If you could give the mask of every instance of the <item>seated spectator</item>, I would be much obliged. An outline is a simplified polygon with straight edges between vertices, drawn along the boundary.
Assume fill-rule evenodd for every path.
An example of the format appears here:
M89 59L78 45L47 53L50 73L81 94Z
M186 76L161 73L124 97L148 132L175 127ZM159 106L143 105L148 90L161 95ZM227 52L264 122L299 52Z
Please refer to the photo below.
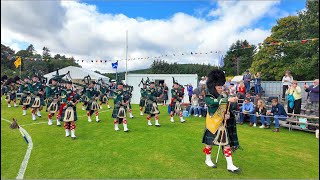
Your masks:
M250 118L250 126L253 126L253 115L252 115L254 112L254 106L252 102L250 102L250 99L246 98L241 108L240 113L240 124L242 125L244 121L245 116L249 116Z
M272 99L272 107L271 112L267 112L266 114L268 115L272 115L274 117L275 125L275 130L272 131L274 132L279 132L279 120L280 118L284 120L287 118L287 114L283 106L284 105L279 104L277 99Z
M265 128L269 129L270 127L270 118L265 116L267 111L266 107L265 102L263 99L259 99L257 102L257 106L255 108L255 116L253 117L254 119L254 123L256 123L256 120L259 116L262 124L259 128ZM265 119L267 120L266 127L265 126Z
M252 97L250 92L247 92L245 96L245 98L251 99L250 100L250 102L254 103L255 101L255 97Z
M306 108L311 109L311 107L313 111L315 111L319 109L319 79L315 79L313 82L313 85L309 86L306 83L304 86L305 91L309 93L308 104L312 105L311 106L310 108L309 106Z
M238 87L237 92L237 97L240 99L244 99L245 95L245 91L246 89L244 83L241 81Z
M257 107L258 103L259 102L257 101L261 99L261 95L260 94L256 94L253 102L254 102L254 106ZM265 104L265 103L264 102L264 104Z
M199 117L202 117L202 114L206 114L207 109L205 101L204 97L203 99L204 96L200 95L198 101L199 104L198 109L199 113Z
M192 113L193 110L194 112L194 116L198 116L198 108L199 104L198 102L198 98L196 94L193 94L191 100L191 106L189 110L189 115L193 114Z

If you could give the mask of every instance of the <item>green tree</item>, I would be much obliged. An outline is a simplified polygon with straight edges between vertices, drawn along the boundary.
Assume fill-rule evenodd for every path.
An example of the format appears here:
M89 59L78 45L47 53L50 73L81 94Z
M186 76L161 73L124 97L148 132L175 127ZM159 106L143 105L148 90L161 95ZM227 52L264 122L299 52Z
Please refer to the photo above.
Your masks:
M51 59L51 56L50 51L48 47L43 47L43 56L42 54L43 59L47 60L45 59Z

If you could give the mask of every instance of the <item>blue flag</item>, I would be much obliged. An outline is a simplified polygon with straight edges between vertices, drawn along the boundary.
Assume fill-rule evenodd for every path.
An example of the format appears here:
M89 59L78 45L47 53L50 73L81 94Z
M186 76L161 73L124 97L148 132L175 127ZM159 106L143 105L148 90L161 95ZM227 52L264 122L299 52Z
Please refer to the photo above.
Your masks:
M113 69L117 69L118 65L118 61L114 63L112 63L112 67Z
M219 57L218 64L218 66L221 67L225 66L224 65L224 59L222 55Z

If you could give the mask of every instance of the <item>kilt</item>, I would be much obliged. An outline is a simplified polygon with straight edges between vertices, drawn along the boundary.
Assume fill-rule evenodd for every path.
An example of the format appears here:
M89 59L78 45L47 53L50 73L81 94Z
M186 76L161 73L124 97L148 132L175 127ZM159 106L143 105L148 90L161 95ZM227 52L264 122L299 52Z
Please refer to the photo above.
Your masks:
M92 110L90 109L92 104L93 100L91 100L87 102L87 105L86 110L88 111Z
M47 105L46 112L50 112L49 111L48 109L53 101L51 100L47 102ZM60 102L57 102L58 108L57 112L58 112L61 106Z
M147 104L145 104L146 100L141 98L140 101L139 106L141 107L143 107Z
M120 107L120 106L115 106L112 113L112 118L119 118L117 117Z
M43 97L40 96L40 106L45 106L46 105ZM34 104L35 97L31 97L30 107L32 107L33 102Z
M148 100L145 108L145 112L144 113L151 115L151 117L155 116L155 114L152 114L151 111L153 106L153 102L149 103L148 104ZM159 113L157 114L160 114L160 110Z
M62 111L60 118L62 118L59 120L63 120L65 115L65 112L68 107L66 106L65 106ZM72 106L74 113L74 121L77 121L78 118L77 117L76 107L74 106Z
M28 95L22 95L20 100L19 105L23 105L23 102L26 100L27 96Z
M99 97L100 102L105 103L108 101L108 96L106 94L102 96L100 96L100 99ZM103 101L103 97L106 96L107 97L107 101Z
M180 103L177 101L176 102L172 102L171 108L171 112L172 110L175 114L176 112L175 111L176 103ZM180 107L180 111L182 111L182 104Z
M227 134L227 136L229 143L230 146L232 150L233 151L237 150L240 147L237 135L236 125L236 121L234 117L231 117L231 118L227 120L227 124L226 127L228 136ZM217 135L218 131L214 134L212 134L209 130L205 128L205 131L203 136L202 143L209 145L211 145L220 146L213 143L213 142Z
M10 100L15 100L16 98L16 93L11 93L7 96L9 96Z
M168 100L168 94L163 94L162 99L164 100Z

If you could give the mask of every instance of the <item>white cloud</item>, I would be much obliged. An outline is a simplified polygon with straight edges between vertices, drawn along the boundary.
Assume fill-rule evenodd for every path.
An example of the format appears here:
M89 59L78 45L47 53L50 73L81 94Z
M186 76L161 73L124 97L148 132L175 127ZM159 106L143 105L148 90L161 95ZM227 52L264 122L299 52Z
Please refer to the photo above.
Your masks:
M227 51L231 44L240 39L246 39L251 43L256 44L263 41L270 34L269 30L262 29L251 27L251 25L270 12L278 3L277 1L262 1L258 3L254 1L218 1L217 9L213 9L208 13L208 17L216 16L214 20L208 20L201 18L178 12L168 19L156 20L158 19L147 20L143 18L130 18L123 14L102 14L98 12L96 6L81 3L73 1L1 1L1 43L18 48L17 42L32 43L40 54L43 46L48 47L53 55L57 53L68 55L80 60L86 60L90 63L79 63L85 68L102 72L114 72L111 67L111 63L92 63L89 60L106 60L125 59L126 45L126 30L129 30L129 48L128 58L133 57L139 57L158 56L169 53L171 55L162 59L170 62L189 63L197 63L201 62L213 64L217 64L218 54L216 53L206 55L190 56L171 56L174 52L189 53L192 51L204 52L209 51ZM128 70L148 68L153 61L141 60L139 61L128 61ZM125 62L120 60L118 71L125 71ZM203 13L205 9L200 9L198 13Z

